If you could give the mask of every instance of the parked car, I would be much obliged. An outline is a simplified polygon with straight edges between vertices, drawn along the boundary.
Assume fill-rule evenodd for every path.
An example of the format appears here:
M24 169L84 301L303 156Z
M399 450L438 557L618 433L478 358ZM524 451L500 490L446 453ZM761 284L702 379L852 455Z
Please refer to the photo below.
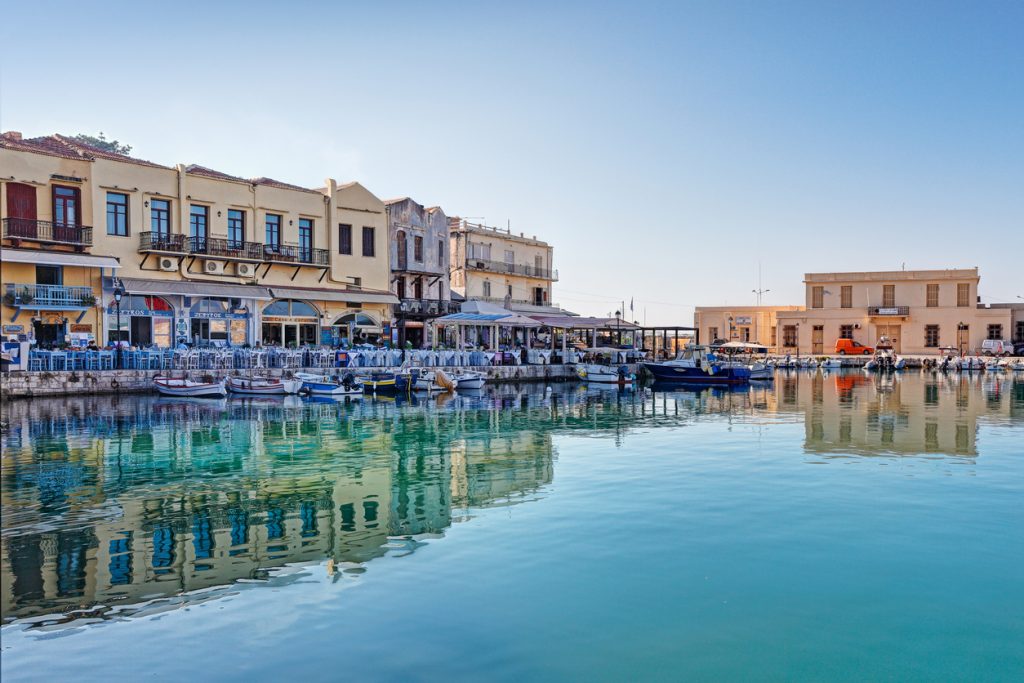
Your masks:
M835 352L840 355L872 355L874 352L874 348L863 345L851 339L842 338L836 341Z
M1014 354L1014 346L1011 342L1001 340L987 339L983 341L981 351L983 355L1000 356L1009 356Z

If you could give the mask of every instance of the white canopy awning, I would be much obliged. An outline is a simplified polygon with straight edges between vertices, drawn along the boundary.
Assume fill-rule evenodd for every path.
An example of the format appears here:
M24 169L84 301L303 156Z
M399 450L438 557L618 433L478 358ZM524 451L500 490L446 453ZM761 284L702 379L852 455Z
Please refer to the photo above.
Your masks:
M119 279L126 292L132 294L177 295L196 297L214 297L239 298L257 300L272 300L270 290L265 287L200 281L160 280L128 277Z
M5 248L0 251L0 261L12 263L25 263L43 265L80 266L84 267L116 269L120 267L119 261L115 257L51 251L39 251Z
M335 289L316 289L271 287L271 291L275 299L298 299L353 303L370 303L399 304L400 300L392 293L375 290Z

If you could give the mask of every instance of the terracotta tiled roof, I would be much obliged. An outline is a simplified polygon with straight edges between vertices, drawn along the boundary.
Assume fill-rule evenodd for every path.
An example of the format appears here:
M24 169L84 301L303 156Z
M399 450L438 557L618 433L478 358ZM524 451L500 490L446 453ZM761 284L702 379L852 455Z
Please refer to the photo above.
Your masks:
M6 135L0 136L0 147L64 158L87 161L92 161L98 158L159 168L169 168L152 162L104 150L60 134L20 140Z
M230 175L205 167L195 164L191 164L186 167L186 174L193 175L202 176L216 179L233 181L245 183L249 183L249 181L243 178Z
M111 152L60 134L56 134L47 138L38 138L41 139L53 139L89 158L93 159L100 158L108 160L123 162L170 170L170 167L154 163L150 161L132 157L128 155Z
M274 187L284 189L295 190L307 192L314 194L323 194L320 191L291 184L265 177L260 177L258 178L254 178L249 181L254 185Z

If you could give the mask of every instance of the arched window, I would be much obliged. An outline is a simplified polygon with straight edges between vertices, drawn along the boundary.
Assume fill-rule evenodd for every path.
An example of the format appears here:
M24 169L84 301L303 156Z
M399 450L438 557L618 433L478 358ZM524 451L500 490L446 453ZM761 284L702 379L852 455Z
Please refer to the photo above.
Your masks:
M309 303L301 300L285 299L280 299L268 304L263 310L263 315L270 316L309 317L315 318L319 316L317 309Z
M332 325L336 326L347 327L351 322L356 327L377 327L379 324L373 317L365 313L351 313L340 316Z

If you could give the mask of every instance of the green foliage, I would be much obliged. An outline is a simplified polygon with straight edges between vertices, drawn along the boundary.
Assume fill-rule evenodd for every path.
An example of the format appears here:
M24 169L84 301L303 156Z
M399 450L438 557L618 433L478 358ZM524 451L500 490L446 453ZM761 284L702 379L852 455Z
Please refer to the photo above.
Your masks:
M132 147L127 144L123 144L116 140L107 140L104 133L100 131L97 136L93 136L85 134L78 134L72 137L75 140L102 149L106 151L120 154L127 155L131 152Z

